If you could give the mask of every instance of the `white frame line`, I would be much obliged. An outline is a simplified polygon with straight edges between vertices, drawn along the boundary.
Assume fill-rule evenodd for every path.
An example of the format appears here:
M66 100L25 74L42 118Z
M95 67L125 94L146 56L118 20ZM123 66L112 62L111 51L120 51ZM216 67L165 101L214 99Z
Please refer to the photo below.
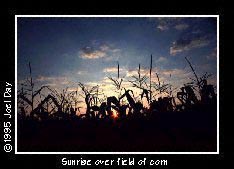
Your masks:
M15 154L219 154L219 15L15 15ZM18 152L17 149L17 18L20 17L49 17L89 17L87 18L94 17L145 17L216 17L217 19L217 151L215 152Z

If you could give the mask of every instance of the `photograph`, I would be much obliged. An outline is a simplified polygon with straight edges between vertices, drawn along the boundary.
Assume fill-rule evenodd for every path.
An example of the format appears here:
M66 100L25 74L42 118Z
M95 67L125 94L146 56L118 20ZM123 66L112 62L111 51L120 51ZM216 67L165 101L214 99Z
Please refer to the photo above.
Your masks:
M125 153L142 154L146 153L157 154L183 153L187 154L218 153L219 149L219 85L219 19L217 15L190 16L176 15L165 15L161 16L153 15L84 15L78 16L15 15L15 39L16 103L16 153L49 153L53 152L86 153Z

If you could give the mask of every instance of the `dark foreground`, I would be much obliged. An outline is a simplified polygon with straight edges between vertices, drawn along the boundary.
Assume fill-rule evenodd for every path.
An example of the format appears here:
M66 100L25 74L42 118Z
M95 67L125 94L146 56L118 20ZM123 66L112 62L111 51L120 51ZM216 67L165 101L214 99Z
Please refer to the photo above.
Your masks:
M103 119L81 119L77 118L62 120L49 119L44 121L39 121L30 119L18 120L18 151L21 152L101 152L213 152L217 151L217 121L216 116L217 112L203 111L205 112L168 112L149 116L133 117L127 117L124 119L115 119L111 118Z

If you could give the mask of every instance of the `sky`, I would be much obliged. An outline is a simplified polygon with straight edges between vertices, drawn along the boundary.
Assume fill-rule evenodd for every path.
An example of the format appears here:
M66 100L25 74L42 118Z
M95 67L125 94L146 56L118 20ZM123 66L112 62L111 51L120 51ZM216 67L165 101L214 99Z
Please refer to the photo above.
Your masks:
M103 17L89 18L74 17L70 18L34 17L24 17L17 20L17 65L18 87L29 75L29 70L28 63L31 63L33 79L37 88L43 85L48 85L56 89L60 90L67 87L71 91L77 89L79 81L89 87L98 85L106 96L116 95L115 91L115 87L108 77L117 78L117 66L119 62L120 76L123 80L123 86L127 88L132 88L131 80L133 75L137 75L139 63L141 66L141 74L149 77L150 60L151 54L153 59L152 68L152 81L157 82L156 73L158 73L160 80L170 84L176 89L191 81L189 78L195 78L188 64L185 59L187 56L199 77L206 72L213 74L207 81L216 86L217 70L217 22L216 18L208 17L204 18L194 17L185 18L181 17L172 18L168 17L129 17L123 18ZM136 90L136 95L140 94Z

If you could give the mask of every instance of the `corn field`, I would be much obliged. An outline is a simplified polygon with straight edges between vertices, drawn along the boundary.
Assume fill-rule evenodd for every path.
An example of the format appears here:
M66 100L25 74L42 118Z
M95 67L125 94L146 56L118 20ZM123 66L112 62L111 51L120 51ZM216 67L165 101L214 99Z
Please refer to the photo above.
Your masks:
M213 85L207 84L207 79L212 75L207 73L199 77L196 73L191 62L185 58L193 73L194 77L191 77L191 82L182 85L176 93L175 88L169 83L162 81L158 72L153 72L152 54L148 74L142 74L141 68L141 64L138 65L137 75L131 77L130 83L133 89L140 91L140 95L135 95L134 90L124 87L123 82L127 80L120 76L120 64L117 65L117 77L107 77L115 88L116 96L109 96L105 95L99 85L89 87L81 82L77 82L77 90L69 92L68 88L59 91L50 86L42 86L36 90L32 74L33 70L29 62L29 77L25 83L21 84L21 88L18 88L18 114L19 144L23 151L28 151L32 146L36 150L43 145L50 145L48 151L61 150L68 151L95 150L101 151L104 149L120 151L131 151L135 150L144 151L182 151L186 147L191 151L198 151L193 145L196 140L192 140L193 136L198 136L197 144L204 147L204 151L213 151L216 145L215 138L217 103L216 93ZM156 75L156 80L152 80L152 74ZM143 106L144 98L148 106ZM81 113L82 107L86 111ZM145 140L150 143L145 145ZM47 91L45 96L43 90ZM69 138L65 139L64 134ZM209 143L205 142L210 139ZM29 135L31 139L27 139ZM95 139L95 143L91 141ZM73 149L68 147L76 147Z

